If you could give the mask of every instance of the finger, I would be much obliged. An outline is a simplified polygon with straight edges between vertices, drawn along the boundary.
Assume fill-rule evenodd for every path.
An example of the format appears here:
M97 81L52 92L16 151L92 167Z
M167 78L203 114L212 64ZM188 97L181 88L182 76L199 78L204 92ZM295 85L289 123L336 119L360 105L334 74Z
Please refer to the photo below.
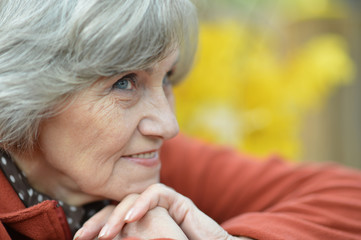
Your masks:
M145 190L134 203L130 210L127 213L124 221L127 223L138 221L140 219L150 210L156 207L162 207L166 209L177 224L181 224L189 211L193 205L189 199L183 196L176 192L172 189L162 184L154 184Z
M124 220L125 216L129 209L137 199L139 195L137 194L131 194L127 196L117 205L108 218L105 224L100 231L98 238L102 240L114 239L117 235L122 229L125 223Z
M112 212L115 207L114 205L110 205L105 207L93 216L87 221L83 224L83 225L76 233L74 237L74 240L87 240L94 239L99 233L101 229L105 224Z
M201 240L206 239L228 239L228 233L213 220L202 212L193 204L191 200L174 191L174 190L161 184L154 184L145 190L136 201L126 216L125 222L130 222L137 221L141 218L150 210L158 206L166 209L172 218L184 232L189 239Z
M174 190L161 184L154 184L148 188L141 194L127 214L126 217L125 222L132 222L137 221L145 215L150 210L158 206L166 209L172 218L184 232L189 239L201 240L206 239L228 239L228 233L212 219L202 212L193 204L191 200L174 191Z

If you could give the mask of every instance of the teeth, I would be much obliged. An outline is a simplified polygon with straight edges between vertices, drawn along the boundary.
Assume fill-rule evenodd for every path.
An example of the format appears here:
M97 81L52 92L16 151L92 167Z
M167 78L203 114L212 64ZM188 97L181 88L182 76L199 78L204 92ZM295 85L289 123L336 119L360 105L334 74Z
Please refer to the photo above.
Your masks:
M145 159L155 158L157 153L158 152L151 152L149 153L144 153L140 154L130 155L130 157L135 158L147 158Z

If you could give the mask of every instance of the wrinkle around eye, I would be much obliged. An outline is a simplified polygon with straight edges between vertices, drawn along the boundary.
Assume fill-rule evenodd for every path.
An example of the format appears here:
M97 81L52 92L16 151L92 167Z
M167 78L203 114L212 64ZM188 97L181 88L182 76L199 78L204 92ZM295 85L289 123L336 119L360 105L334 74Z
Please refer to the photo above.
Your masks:
M113 93L111 97L114 104L119 104L123 105L126 104L127 106L134 105L137 101L138 103L139 97L137 96L124 96L128 94L117 93Z
M140 92L136 90L134 91L129 91L115 90L110 92L109 96L111 99L112 103L119 106L123 108L127 108L131 107L136 104L139 100L141 96Z

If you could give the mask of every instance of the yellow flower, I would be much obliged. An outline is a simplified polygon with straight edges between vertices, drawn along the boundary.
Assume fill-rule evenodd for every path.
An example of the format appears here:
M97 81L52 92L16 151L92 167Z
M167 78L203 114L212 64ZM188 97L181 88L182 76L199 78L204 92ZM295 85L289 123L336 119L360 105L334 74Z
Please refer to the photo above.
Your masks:
M275 40L273 36L250 31L235 21L224 21L226 22L202 23L200 29L200 47L194 69L186 80L175 89L177 114L181 129L187 133L214 142L233 145L246 152L262 156L272 153L277 153L286 157L294 159L300 156L301 146L299 135L302 118L310 109L318 106L339 86L349 82L353 74L353 65L347 53L346 45L342 38L332 35L317 36L298 49L280 57L279 50L274 44Z

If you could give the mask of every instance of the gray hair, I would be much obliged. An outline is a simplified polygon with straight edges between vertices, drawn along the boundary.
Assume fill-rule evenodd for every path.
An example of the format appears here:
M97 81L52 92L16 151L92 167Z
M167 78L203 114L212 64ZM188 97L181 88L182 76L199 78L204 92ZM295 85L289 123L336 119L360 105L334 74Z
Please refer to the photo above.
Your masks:
M198 24L194 6L189 0L26 0L0 0L0 148L7 150L25 150L31 148L36 141L40 121L57 113L68 101L77 92L88 87L102 76L110 76L133 70L145 69L164 58L172 51L179 47L180 56L174 81L182 78L188 71L193 60L197 39Z

